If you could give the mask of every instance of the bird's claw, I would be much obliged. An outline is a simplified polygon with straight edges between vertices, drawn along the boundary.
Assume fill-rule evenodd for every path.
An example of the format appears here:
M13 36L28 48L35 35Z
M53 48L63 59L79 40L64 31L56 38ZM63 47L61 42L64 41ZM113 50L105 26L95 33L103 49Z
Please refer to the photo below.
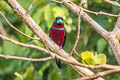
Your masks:
M62 46L60 46L59 50L63 49L62 48Z
M50 38L50 41L52 41L52 38Z

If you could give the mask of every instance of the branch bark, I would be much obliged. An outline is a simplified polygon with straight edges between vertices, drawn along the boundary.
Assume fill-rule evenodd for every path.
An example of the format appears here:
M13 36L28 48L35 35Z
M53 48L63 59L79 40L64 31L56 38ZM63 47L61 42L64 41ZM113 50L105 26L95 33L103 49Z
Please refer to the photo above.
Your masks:
M115 69L111 70L109 70L101 72L98 73L92 76L87 77L83 77L79 79L76 80L88 80L95 79L95 78L104 76L112 73L119 72L120 70L120 68L117 69L113 70Z
M111 47L117 61L120 66L120 46L119 39L117 39L117 36L120 36L120 17L118 17L117 21L111 33L110 33L108 38L105 39L108 41L108 42L110 46ZM103 0L108 3L109 3L118 7L120 7L120 4L118 2L109 0ZM120 16L120 11L119 14Z
M78 44L78 42L80 38L80 25L81 21L81 17L79 14L78 19L78 30L76 40L74 45L70 53L70 56L72 56L72 55L76 50L76 48ZM80 14L80 12L78 13ZM76 55L78 55L77 53Z
M107 0L103 0L108 3L116 6L120 8L120 4L116 1Z
M53 59L52 57L40 58L38 59L28 58L15 56L4 55L0 55L0 57L7 59L12 59L16 60L14 59L19 60L30 61L34 62L41 61L47 61Z

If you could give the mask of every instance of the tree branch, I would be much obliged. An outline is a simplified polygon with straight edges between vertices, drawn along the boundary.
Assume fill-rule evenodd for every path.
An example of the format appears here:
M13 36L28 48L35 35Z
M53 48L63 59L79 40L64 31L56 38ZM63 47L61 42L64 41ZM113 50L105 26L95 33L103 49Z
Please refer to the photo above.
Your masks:
M29 7L27 13L28 14L32 8L35 2L35 0L32 0L32 2Z
M120 9L120 4L118 2L109 0L103 0L106 2L115 6L119 7Z
M120 45L118 37L120 36L120 17L118 17L117 21L111 33L110 34L109 38L105 39L107 40L109 44L112 49L116 59L117 59L118 64L120 65ZM120 7L120 4L115 1L108 0L104 0L104 1L116 6ZM119 14L120 16L120 11Z
M108 13L101 11L97 12L85 9L86 8L81 8L83 11L97 15L103 15L115 17L120 17L120 15L117 15Z
M78 42L80 38L80 25L81 19L81 15L78 16L78 30L76 40L72 50L71 50L70 55L71 57L74 51L75 53L75 50L78 44ZM79 13L80 14L80 11Z
M31 36L27 35L12 25L4 15L0 10L0 14L10 26L12 28L23 35L33 40L40 40L37 38L32 38Z
M115 69L111 70L109 70L101 72L98 73L92 76L88 77L83 77L79 79L74 79L77 80L87 80L96 79L96 78L104 76L112 73L119 72L120 72L120 68L117 69L113 70Z
M53 0L51 0L51 1L62 4L64 2Z
M35 62L40 61L47 61L53 59L52 57L41 58L39 59L28 58L15 56L4 55L0 55L0 57L7 59L14 59L18 60L31 61Z

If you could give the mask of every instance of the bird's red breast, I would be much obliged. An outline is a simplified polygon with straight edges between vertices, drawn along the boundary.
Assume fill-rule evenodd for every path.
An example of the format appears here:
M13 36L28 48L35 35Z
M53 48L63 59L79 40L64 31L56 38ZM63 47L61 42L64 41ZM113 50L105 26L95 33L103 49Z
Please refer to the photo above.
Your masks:
M57 25L56 22L54 22L50 30L50 35L49 35L52 40L61 47L63 47L65 42L65 34L66 36L65 31L64 24L60 25Z

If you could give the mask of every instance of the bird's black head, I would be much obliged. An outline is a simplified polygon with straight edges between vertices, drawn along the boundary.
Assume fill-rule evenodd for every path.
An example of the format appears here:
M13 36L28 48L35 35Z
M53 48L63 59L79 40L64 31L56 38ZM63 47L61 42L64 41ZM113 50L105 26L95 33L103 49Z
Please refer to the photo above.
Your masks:
M56 17L56 22L58 25L62 25L64 22L62 17Z

